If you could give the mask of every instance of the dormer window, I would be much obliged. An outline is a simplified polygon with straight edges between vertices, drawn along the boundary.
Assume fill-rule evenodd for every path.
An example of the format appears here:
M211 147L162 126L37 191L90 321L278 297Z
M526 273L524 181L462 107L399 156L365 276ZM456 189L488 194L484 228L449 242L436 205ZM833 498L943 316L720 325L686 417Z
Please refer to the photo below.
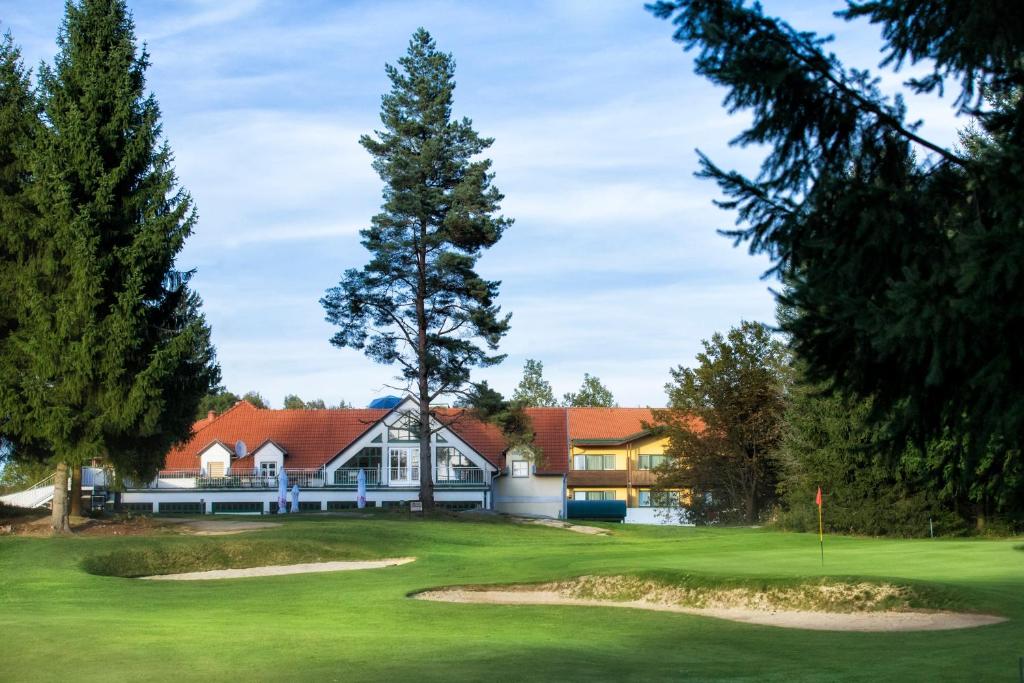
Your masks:
M260 462L259 467L260 475L264 477L273 477L277 476L277 462Z

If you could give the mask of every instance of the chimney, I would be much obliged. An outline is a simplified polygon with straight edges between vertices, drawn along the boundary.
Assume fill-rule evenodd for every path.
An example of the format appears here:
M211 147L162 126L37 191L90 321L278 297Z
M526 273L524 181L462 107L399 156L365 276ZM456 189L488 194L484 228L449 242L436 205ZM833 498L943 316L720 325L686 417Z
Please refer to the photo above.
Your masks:
M211 410L210 409L207 416L207 420L211 420L212 421L216 416L216 415L215 411Z

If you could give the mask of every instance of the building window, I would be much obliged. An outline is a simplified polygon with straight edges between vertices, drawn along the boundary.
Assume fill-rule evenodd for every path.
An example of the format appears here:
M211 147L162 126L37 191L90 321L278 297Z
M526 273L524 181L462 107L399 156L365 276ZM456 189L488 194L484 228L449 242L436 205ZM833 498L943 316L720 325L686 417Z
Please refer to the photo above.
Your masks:
M615 470L615 455L575 455L573 468L576 470Z
M455 447L438 447L436 450L437 465L439 470L457 467L473 467L475 466L471 460Z
M275 477L277 474L277 467L276 462L260 462L259 467L260 475L264 477Z
M648 489L641 489L638 493L638 507L678 507L680 503L680 495L678 491L655 491Z
M402 415L395 423L388 428L388 441L418 441L419 437L419 423L415 416L407 413Z
M529 463L526 461L512 461L512 477L529 477Z
M419 465L419 449L413 448L392 448L389 450L390 472L390 481L418 482L420 478Z
M345 469L358 469L360 468L372 470L376 470L380 468L382 461L382 448L378 447L364 447L341 466Z
M665 455L639 455L637 468L640 470L652 470L662 465L668 461L669 456Z
M615 492L610 490L606 490L604 491L575 491L573 495L574 500L598 501L601 500L616 500Z

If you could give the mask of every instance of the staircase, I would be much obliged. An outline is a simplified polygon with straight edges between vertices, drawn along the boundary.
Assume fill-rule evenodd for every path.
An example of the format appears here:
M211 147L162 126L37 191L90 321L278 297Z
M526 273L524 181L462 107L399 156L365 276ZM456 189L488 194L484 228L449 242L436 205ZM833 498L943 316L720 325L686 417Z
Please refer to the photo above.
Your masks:
M0 502L6 505L25 508L34 508L46 506L52 501L54 488L53 482L56 475L52 474L25 490L0 496Z
M24 490L0 496L0 503L10 506L26 508L37 508L47 506L52 502L53 497L55 473ZM102 468L88 467L82 467L82 491L90 493L90 502L94 509L97 505L101 508L106 499L106 473ZM70 477L67 485L70 491Z

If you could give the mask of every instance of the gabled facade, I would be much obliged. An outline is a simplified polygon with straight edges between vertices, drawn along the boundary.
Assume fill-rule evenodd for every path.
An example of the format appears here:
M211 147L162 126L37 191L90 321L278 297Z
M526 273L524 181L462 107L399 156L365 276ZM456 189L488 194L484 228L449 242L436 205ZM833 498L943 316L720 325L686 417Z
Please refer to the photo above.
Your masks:
M241 512L264 513L277 511L279 477L286 472L289 486L299 484L301 509L325 510L355 507L360 469L366 478L368 506L400 505L419 499L420 477L419 444L415 429L415 401L407 398L391 409L293 410L263 410L242 401L218 417L208 417L195 425L191 439L168 453L163 470L150 482L129 482L122 501L129 509L158 512ZM437 504L455 509L480 508L557 517L564 516L564 472L557 470L566 459L564 441L549 443L554 471L536 467L522 454L508 454L505 438L495 426L483 423L461 410L440 409L432 426L431 468ZM502 479L514 478L511 495L501 495ZM537 423L547 424L543 415Z

